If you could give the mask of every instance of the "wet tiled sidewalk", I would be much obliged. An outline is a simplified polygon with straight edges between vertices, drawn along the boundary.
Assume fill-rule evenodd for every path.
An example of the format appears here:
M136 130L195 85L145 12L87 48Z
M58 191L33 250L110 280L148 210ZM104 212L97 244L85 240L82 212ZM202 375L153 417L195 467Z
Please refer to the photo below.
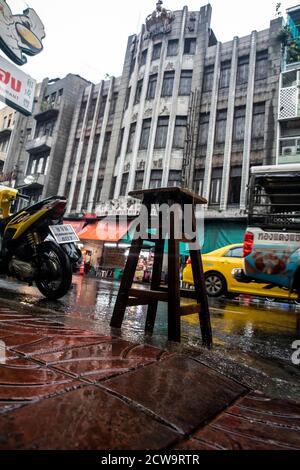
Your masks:
M0 308L0 450L11 449L97 449L101 450L176 449L196 450L231 449L300 449L300 406L268 399L252 391L191 358L161 350L152 346L135 344L113 336L102 336L92 332L68 328L60 323L17 312L7 308Z

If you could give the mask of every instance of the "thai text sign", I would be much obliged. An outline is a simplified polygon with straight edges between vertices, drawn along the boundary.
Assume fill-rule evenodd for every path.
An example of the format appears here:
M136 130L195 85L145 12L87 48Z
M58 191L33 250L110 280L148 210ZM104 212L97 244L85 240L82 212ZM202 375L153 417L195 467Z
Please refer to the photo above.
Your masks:
M0 56L0 100L4 102L8 105L26 115L30 115L33 109L36 81L5 59Z

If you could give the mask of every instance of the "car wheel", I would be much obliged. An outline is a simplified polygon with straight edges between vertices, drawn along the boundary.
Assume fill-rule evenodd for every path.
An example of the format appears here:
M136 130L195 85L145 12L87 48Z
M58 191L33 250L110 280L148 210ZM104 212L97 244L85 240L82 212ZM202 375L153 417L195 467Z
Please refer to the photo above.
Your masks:
M208 296L213 297L219 297L227 294L227 284L225 279L220 273L216 272L210 272L205 274L205 283Z

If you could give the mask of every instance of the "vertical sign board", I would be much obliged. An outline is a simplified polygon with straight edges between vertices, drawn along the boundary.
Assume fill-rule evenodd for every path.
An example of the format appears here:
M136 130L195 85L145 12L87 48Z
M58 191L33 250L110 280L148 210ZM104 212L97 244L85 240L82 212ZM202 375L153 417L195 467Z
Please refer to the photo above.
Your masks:
M23 72L17 67L2 57L0 55L0 100L4 102L9 106L26 115L30 115L32 113L34 101L36 82L28 75Z

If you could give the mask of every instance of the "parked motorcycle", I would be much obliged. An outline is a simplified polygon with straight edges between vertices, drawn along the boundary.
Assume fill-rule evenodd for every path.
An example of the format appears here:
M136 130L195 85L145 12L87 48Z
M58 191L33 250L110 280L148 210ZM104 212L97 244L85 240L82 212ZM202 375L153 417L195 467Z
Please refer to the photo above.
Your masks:
M65 296L72 284L72 274L79 270L81 262L81 253L74 242L79 240L71 225L63 225L62 221L67 201L64 197L54 196L29 206L10 216L11 207L16 198L30 199L18 193L16 189L0 186L0 274L14 277L20 281L25 282L32 286L34 282L42 294L49 299L55 300Z

